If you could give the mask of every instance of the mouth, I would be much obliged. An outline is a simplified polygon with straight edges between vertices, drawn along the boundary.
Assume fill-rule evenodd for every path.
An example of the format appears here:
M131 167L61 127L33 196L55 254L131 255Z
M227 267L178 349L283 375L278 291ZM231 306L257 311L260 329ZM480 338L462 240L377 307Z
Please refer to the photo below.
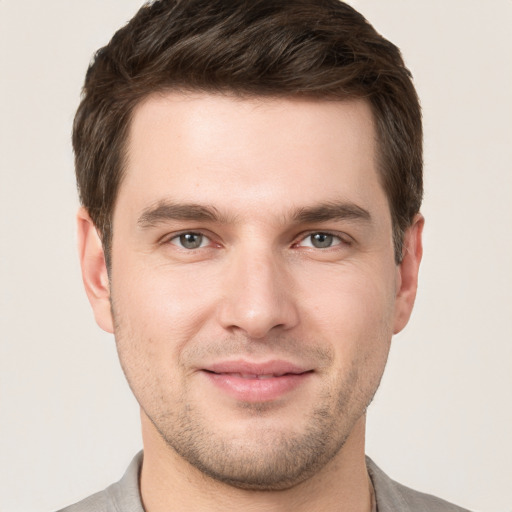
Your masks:
M281 398L302 386L315 371L312 369L304 368L285 361L272 361L264 363L255 363L244 361L229 361L212 364L202 370L202 372L214 386L224 394L243 402L268 402Z
M215 372L209 372L218 375L227 375L232 376L236 378L249 379L255 379L262 380L280 377L287 375L299 375L301 374L288 373L276 374L272 373L266 374L252 374L246 373L224 372L219 373ZM207 371L209 370L204 370Z

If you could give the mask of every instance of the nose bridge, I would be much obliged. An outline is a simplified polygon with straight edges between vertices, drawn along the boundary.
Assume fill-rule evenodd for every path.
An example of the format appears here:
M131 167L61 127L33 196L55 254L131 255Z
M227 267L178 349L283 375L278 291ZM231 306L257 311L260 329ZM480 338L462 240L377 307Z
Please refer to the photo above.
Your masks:
M273 328L289 329L297 323L298 319L297 311L291 294L292 284L284 259L270 247L259 244L257 248L253 245L235 250L229 262L228 278L220 313L223 327L232 330L242 330L250 338L261 338L267 335Z

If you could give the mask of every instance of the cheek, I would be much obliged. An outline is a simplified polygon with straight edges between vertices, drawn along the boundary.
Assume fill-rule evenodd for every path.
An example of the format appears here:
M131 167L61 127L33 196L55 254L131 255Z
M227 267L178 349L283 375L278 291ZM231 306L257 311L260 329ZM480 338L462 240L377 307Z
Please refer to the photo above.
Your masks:
M131 268L119 265L112 274L111 291L116 343L122 368L133 391L141 404L150 409L156 397L162 394L161 390L178 385L171 383L180 376L176 371L184 345L197 334L204 317L207 299L198 289L198 284L195 277L163 268Z
M395 291L393 274L374 271L366 268L343 268L339 272L333 271L330 278L322 288L309 286L303 291L305 307L303 309L307 324L311 325L331 343L336 350L339 364L348 364L361 359L376 359L381 361L386 359L392 334Z
M200 328L212 307L213 303L210 280L200 272L193 272L187 268L177 269L164 265L157 267L146 267L130 269L119 267L112 277L112 293L115 301L116 311L129 331L138 336L156 343L161 342L179 349L181 345L194 336Z

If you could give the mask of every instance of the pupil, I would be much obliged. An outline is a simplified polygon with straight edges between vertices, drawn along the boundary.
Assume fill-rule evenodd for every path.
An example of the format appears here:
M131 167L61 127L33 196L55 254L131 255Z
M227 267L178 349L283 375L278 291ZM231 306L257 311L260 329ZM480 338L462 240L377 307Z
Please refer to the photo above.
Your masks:
M187 233L189 234L184 234L180 236L180 241L183 247L187 248L188 249L194 249L200 247L202 240L202 235L200 235L192 233Z
M325 233L318 233L313 235L312 240L313 245L317 248L326 248L332 246L333 236Z

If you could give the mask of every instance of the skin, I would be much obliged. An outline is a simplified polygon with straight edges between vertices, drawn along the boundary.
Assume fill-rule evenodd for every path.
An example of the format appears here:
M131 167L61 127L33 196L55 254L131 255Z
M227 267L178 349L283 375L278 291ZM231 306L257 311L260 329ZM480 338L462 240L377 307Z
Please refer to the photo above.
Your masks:
M146 510L308 510L370 510L370 488L364 460L365 411L381 380L393 334L399 332L409 320L416 292L423 220L419 214L405 234L402 264L395 264L389 206L377 175L375 134L371 110L364 101L343 102L289 99L237 99L223 95L165 93L147 98L135 111L129 136L126 174L119 191L113 217L112 269L108 277L99 236L84 209L79 212L79 241L84 283L98 323L104 330L115 333L120 360L131 387L140 405L145 455L141 477L141 492ZM291 376L292 386L271 388L281 378L273 374L268 381L230 373L227 385L217 385L215 363L241 365L293 365L301 376Z

